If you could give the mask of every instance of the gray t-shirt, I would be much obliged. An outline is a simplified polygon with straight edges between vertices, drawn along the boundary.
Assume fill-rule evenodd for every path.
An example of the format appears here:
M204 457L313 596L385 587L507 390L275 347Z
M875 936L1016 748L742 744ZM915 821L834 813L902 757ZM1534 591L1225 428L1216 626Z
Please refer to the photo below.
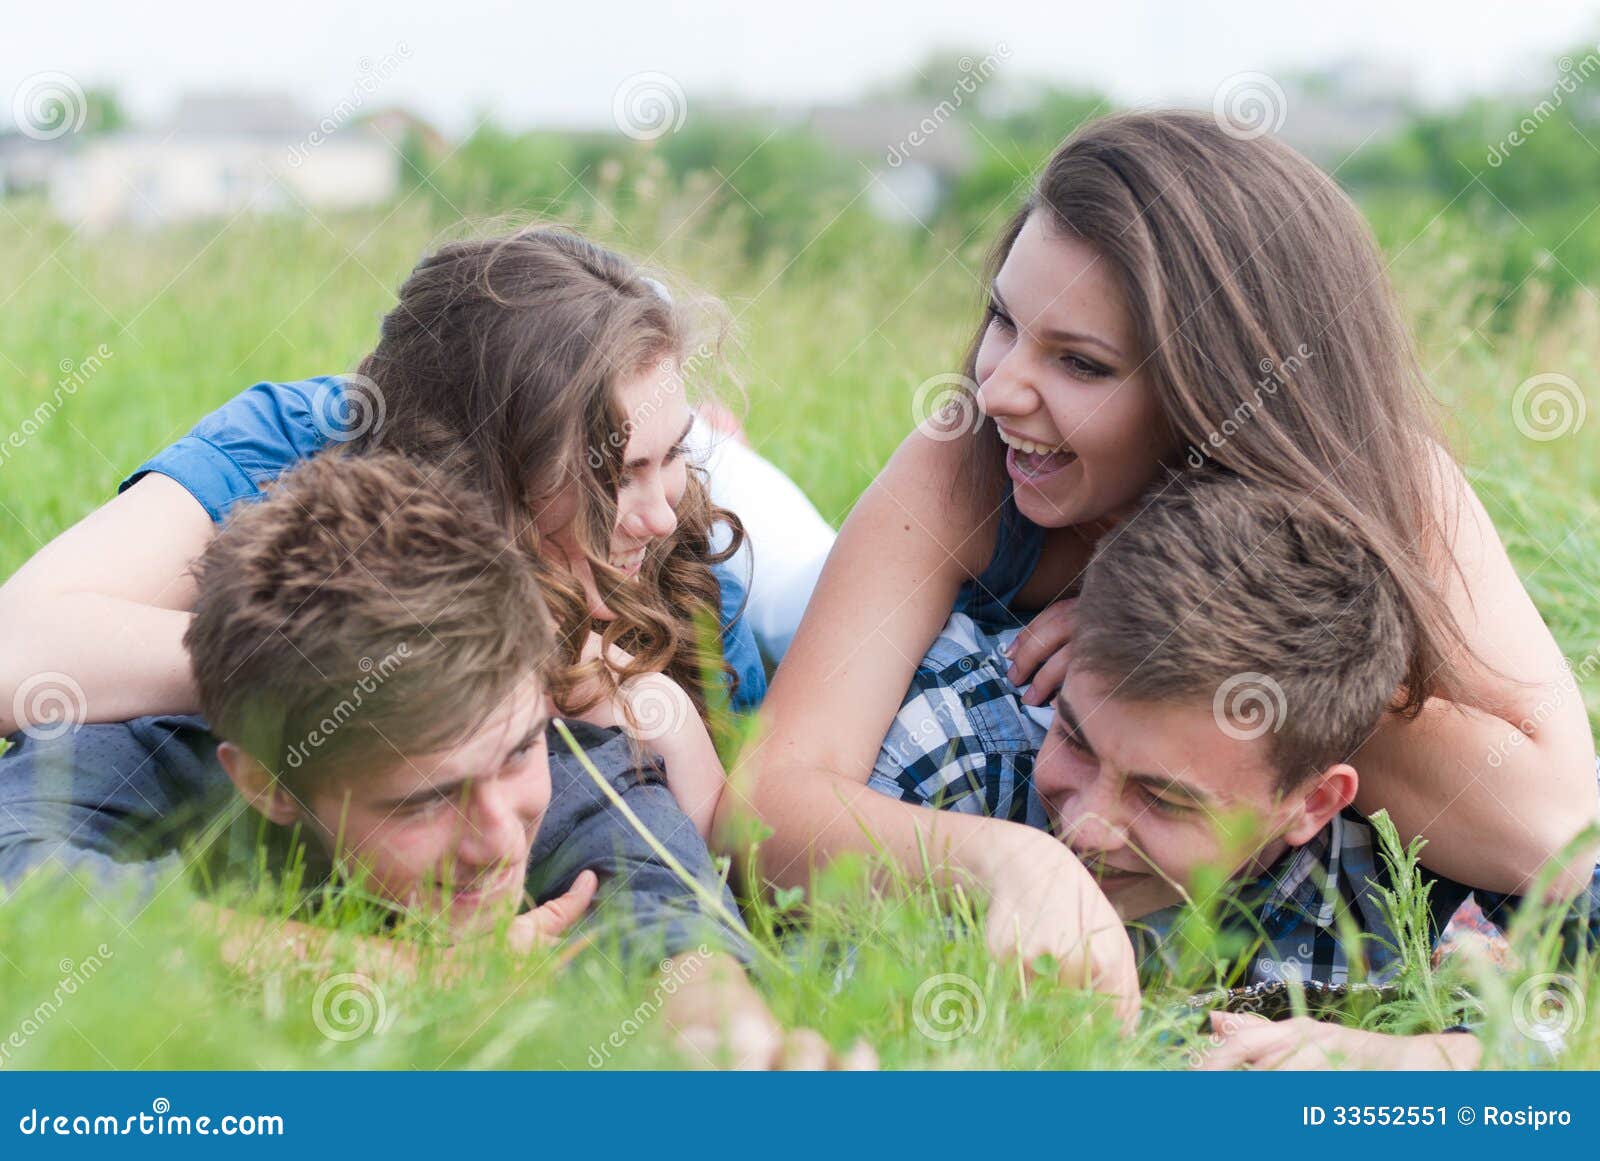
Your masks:
M122 723L82 726L50 739L15 735L0 762L0 881L13 886L29 871L51 862L102 883L154 884L184 872L195 858L203 858L208 877L253 867L264 845L271 862L285 858L295 845L290 830L266 822L240 799L216 757L217 740L199 716L154 716ZM562 894L583 869L596 870L602 895L576 930L641 957L679 954L704 943L750 962L746 931L719 921L611 802L552 728L548 735L552 795L528 862L527 893L541 903ZM641 761L621 731L569 722L574 738L639 820L685 870L735 917L736 907L702 840L671 794L659 761Z

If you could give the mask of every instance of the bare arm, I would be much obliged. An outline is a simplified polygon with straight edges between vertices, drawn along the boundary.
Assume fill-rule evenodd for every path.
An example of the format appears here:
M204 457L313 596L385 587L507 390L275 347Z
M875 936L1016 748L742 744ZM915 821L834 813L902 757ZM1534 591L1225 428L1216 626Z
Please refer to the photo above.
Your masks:
M153 473L55 538L0 588L0 733L14 732L33 711L28 706L51 691L83 721L120 721L144 714L195 711L197 703L189 662L181 643L195 595L187 570L215 533L206 510L179 483Z
M947 853L950 838L984 821L922 809L869 791L865 786L883 739L920 660L948 617L961 582L981 569L993 545L997 521L978 504L952 503L951 483L958 468L959 446L912 434L862 496L841 530L789 651L776 674L763 707L764 736L734 778L750 777L749 800L774 833L761 847L762 870L771 881L786 885L807 883L812 860L822 863L842 851L871 852L874 840L907 870L919 871L923 848L938 862Z
M1435 699L1414 722L1388 717L1357 756L1362 788L1355 805L1364 811L1387 808L1405 840L1420 834L1429 840L1421 856L1428 868L1471 885L1514 894L1527 893L1539 871L1597 817L1595 748L1581 692L1557 645L1518 578L1486 511L1454 462L1440 460L1445 488L1456 490L1453 547L1466 581L1448 577L1451 606L1474 652L1489 669L1472 672L1471 706ZM1563 870L1554 886L1560 894L1572 896L1590 880L1595 853L1591 848Z
M578 719L603 727L619 728L664 762L669 789L702 838L710 836L726 784L726 775L712 739L691 698L672 678L660 673L648 673L623 681L613 694L595 694L586 686L576 695L579 704L593 696L596 700ZM616 646L610 646L605 660L618 673L634 663L631 655ZM591 631L581 656L586 660L598 657L603 644L600 635Z
M930 809L880 795L866 786L876 756L916 667L949 615L962 580L980 571L993 551L999 508L951 489L961 447L912 434L862 498L843 528L793 643L762 706L765 735L741 758L724 799L725 815L749 804L773 833L757 850L764 877L779 885L806 885L813 867L846 852L882 854L914 878L929 872L941 881L975 885L990 896L987 939L994 952L1031 959L1046 952L1057 957L1066 977L1118 994L1123 1016L1136 1012L1138 991L1133 953L1119 920L1075 856L1049 834L1013 822Z

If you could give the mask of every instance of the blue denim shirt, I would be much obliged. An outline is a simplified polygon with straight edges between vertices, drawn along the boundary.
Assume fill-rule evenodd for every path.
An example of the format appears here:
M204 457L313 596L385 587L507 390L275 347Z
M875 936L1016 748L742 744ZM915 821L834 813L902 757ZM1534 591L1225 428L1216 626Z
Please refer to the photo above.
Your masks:
M259 497L262 487L293 465L348 437L352 423L366 419L345 397L343 381L338 376L322 376L298 382L259 382L201 420L189 433L141 464L118 488L123 490L152 471L173 478L198 500L218 524L237 501ZM754 636L742 614L749 584L729 562L713 568L720 587L720 617L725 658L739 680L731 704L738 710L751 710L762 702L766 689L765 671Z

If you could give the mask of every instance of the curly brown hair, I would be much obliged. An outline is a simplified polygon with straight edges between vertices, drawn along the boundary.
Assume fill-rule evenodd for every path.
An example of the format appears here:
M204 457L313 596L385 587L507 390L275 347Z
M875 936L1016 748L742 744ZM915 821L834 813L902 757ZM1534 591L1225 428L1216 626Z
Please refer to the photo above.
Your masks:
M356 384L377 391L382 418L351 443L357 451L391 449L435 463L464 477L488 496L506 527L532 552L544 597L556 622L561 665L551 678L551 693L562 712L579 713L623 680L654 671L673 678L705 714L707 677L732 679L715 631L720 589L710 566L732 557L745 538L737 516L712 504L703 471L691 464L674 534L655 544L634 580L611 565L610 551L626 434L633 426L616 401L618 386L659 364L681 385L695 320L635 263L563 227L533 226L502 236L449 242L421 260L401 287L397 304L383 319L378 346L358 365ZM596 622L581 581L564 555L543 541L534 518L554 497L576 493L578 510L569 529L614 620ZM581 657L590 631L633 656L622 670ZM728 543L713 553L712 530L720 523L732 530ZM694 352L716 356L717 344L710 340Z

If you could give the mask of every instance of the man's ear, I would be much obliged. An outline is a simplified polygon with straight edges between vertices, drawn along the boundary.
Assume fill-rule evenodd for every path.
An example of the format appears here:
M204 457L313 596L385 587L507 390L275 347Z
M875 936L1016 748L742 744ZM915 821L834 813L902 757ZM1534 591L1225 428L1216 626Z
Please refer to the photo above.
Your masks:
M1287 829L1281 835L1290 846L1298 846L1307 842L1325 827L1330 820L1354 800L1359 784L1358 772L1348 764L1340 763L1329 767L1289 793L1293 805Z
M231 741L222 741L218 747L218 758L240 795L258 812L271 822L280 825L290 825L297 817L296 805L288 793L281 788L268 769Z

